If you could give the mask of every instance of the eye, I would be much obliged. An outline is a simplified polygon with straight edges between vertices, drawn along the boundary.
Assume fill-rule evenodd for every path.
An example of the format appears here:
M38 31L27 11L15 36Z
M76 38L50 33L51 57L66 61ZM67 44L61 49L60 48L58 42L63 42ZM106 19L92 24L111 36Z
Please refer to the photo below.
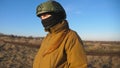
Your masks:
M52 15L50 14L42 14L41 17L41 19L45 19L50 17Z
M43 14L40 16L44 17L48 14Z

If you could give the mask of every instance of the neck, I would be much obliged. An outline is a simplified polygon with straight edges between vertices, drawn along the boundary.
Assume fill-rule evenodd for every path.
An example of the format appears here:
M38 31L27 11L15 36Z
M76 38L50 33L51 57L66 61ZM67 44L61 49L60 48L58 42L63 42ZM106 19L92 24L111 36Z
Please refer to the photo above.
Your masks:
M50 28L49 32L52 33L57 33L62 31L67 30L69 29L68 22L65 20L61 21L63 22L57 24L54 26Z

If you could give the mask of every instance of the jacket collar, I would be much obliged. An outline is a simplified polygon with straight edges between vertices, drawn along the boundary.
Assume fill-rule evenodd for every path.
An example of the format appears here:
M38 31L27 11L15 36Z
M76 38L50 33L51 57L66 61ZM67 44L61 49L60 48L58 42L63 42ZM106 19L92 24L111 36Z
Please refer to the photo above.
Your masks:
M69 28L67 20L64 20L60 23L59 23L56 25L52 27L51 27L49 32L52 33L57 33L63 31L70 29Z

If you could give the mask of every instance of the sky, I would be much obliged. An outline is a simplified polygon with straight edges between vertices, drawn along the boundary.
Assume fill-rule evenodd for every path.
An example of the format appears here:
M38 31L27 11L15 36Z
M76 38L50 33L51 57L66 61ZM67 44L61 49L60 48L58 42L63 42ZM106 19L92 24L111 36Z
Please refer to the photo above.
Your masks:
M66 20L69 22L69 26L72 30L76 31L81 38L83 40L87 40L104 41L120 41L120 0L55 0L58 2L63 6L66 12L67 16ZM48 0L0 0L0 33L8 34L11 35L26 36L41 37L45 37L47 33L48 32L45 32L40 20L36 15L36 7L41 3L46 1Z

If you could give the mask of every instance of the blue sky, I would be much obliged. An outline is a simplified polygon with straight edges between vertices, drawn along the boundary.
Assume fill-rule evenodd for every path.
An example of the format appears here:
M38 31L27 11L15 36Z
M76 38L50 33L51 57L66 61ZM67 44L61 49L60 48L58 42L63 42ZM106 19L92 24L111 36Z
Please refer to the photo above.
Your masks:
M83 41L84 40L92 40L109 41L120 41L120 1L118 0L56 0L63 6L66 11L67 17L67 19L69 23L70 28L74 30L79 34ZM41 21L36 15L36 9L37 5L38 5L43 2L48 0L0 0L0 33L17 35L24 36L44 36L47 34L44 30L43 25L42 27Z

